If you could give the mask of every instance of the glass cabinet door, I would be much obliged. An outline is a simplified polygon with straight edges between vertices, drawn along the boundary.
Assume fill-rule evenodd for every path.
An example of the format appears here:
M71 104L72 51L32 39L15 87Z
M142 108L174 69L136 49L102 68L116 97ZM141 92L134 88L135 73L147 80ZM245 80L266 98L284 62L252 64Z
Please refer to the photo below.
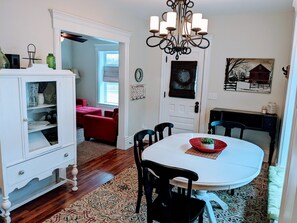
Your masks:
M28 129L28 147L29 153L40 151L45 148L51 146L55 145L59 143L58 131L57 112L57 81L40 81L36 82L25 82L26 94L26 106Z

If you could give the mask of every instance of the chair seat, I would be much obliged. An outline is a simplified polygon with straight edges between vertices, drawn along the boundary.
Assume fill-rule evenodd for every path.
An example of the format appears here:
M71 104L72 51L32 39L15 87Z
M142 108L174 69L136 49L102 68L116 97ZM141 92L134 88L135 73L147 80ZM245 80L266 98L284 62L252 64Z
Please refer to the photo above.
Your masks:
M182 206L179 204L185 204L187 198L183 195L174 192L173 194L172 192L173 205L169 211L168 207L164 207L161 203L159 197L154 200L152 206L153 219L154 219L160 222L177 223L192 222L196 221L199 216L203 211L205 204L204 200L200 200L195 198L191 198L189 204L191 205L187 206L186 205ZM191 213L190 214L189 220L184 218L188 216L187 212ZM173 219L169 222L168 219ZM170 214L172 216L169 218Z

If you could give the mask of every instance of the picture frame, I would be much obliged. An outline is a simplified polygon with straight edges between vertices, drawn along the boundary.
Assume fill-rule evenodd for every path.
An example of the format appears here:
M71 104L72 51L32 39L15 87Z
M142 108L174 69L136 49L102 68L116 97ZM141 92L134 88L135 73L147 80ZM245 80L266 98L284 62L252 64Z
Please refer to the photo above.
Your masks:
M273 74L274 63L274 59L270 58L226 58L225 74L224 83L224 90L227 91L245 92L256 93L263 93L267 94L271 93L272 80Z
M198 65L197 61L172 61L171 64L171 72L169 88L169 96L172 97L185 98L194 99L195 97L195 89L196 79L197 65Z

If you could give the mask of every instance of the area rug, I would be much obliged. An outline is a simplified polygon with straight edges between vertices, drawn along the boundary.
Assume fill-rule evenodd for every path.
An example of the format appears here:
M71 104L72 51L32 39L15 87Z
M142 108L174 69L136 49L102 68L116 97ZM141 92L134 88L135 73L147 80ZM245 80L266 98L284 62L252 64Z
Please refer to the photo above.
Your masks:
M115 147L110 145L108 145L94 141L82 141L84 142L80 142L77 146L77 162L78 166L83 164L91 160L103 155L108 152L114 149L115 149Z
M143 197L139 214L135 214L135 209L137 193L137 174L135 166L126 169L109 182L103 185L94 191L86 195L81 199L72 204L69 208L64 209L47 220L43 223L60 223L64 222L79 223L90 223L94 222L99 223L146 223L146 205L145 198ZM267 222L267 186L268 164L264 162L260 175L252 182L245 186L235 190L235 194L232 196L226 191L222 191L216 192L220 198L228 204L229 208L224 211L218 207L213 202L214 212L218 223L225 223L229 222L236 223L260 223ZM204 215L204 223L209 223L206 213Z

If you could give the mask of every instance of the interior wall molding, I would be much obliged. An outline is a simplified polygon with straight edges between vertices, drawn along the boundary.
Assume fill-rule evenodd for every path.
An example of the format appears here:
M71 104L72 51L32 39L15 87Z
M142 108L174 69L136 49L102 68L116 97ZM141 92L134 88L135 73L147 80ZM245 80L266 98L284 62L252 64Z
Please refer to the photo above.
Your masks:
M129 91L129 49L131 33L117 28L88 19L73 15L53 9L49 9L52 17L52 24L54 31L54 53L56 57L56 65L57 69L61 69L62 66L60 34L62 30L65 31L73 32L98 38L111 40L119 43L120 56L119 79L119 85L125 87L120 87L119 108L119 132L118 137L117 148L123 149L127 149L126 137L128 136L128 113Z
M115 27L111 26L91 20L91 19L84 18L67 13L60 11L52 9L50 9L50 11L52 15L53 20L53 24L52 24L54 28L62 28L60 29L71 27L71 31L81 33L82 31L81 27L84 27L84 31L83 29L84 34L89 35L93 35L91 34L95 32L97 33L99 28L100 34L103 35L110 40L112 40L120 42L130 42L131 32L128 32Z

